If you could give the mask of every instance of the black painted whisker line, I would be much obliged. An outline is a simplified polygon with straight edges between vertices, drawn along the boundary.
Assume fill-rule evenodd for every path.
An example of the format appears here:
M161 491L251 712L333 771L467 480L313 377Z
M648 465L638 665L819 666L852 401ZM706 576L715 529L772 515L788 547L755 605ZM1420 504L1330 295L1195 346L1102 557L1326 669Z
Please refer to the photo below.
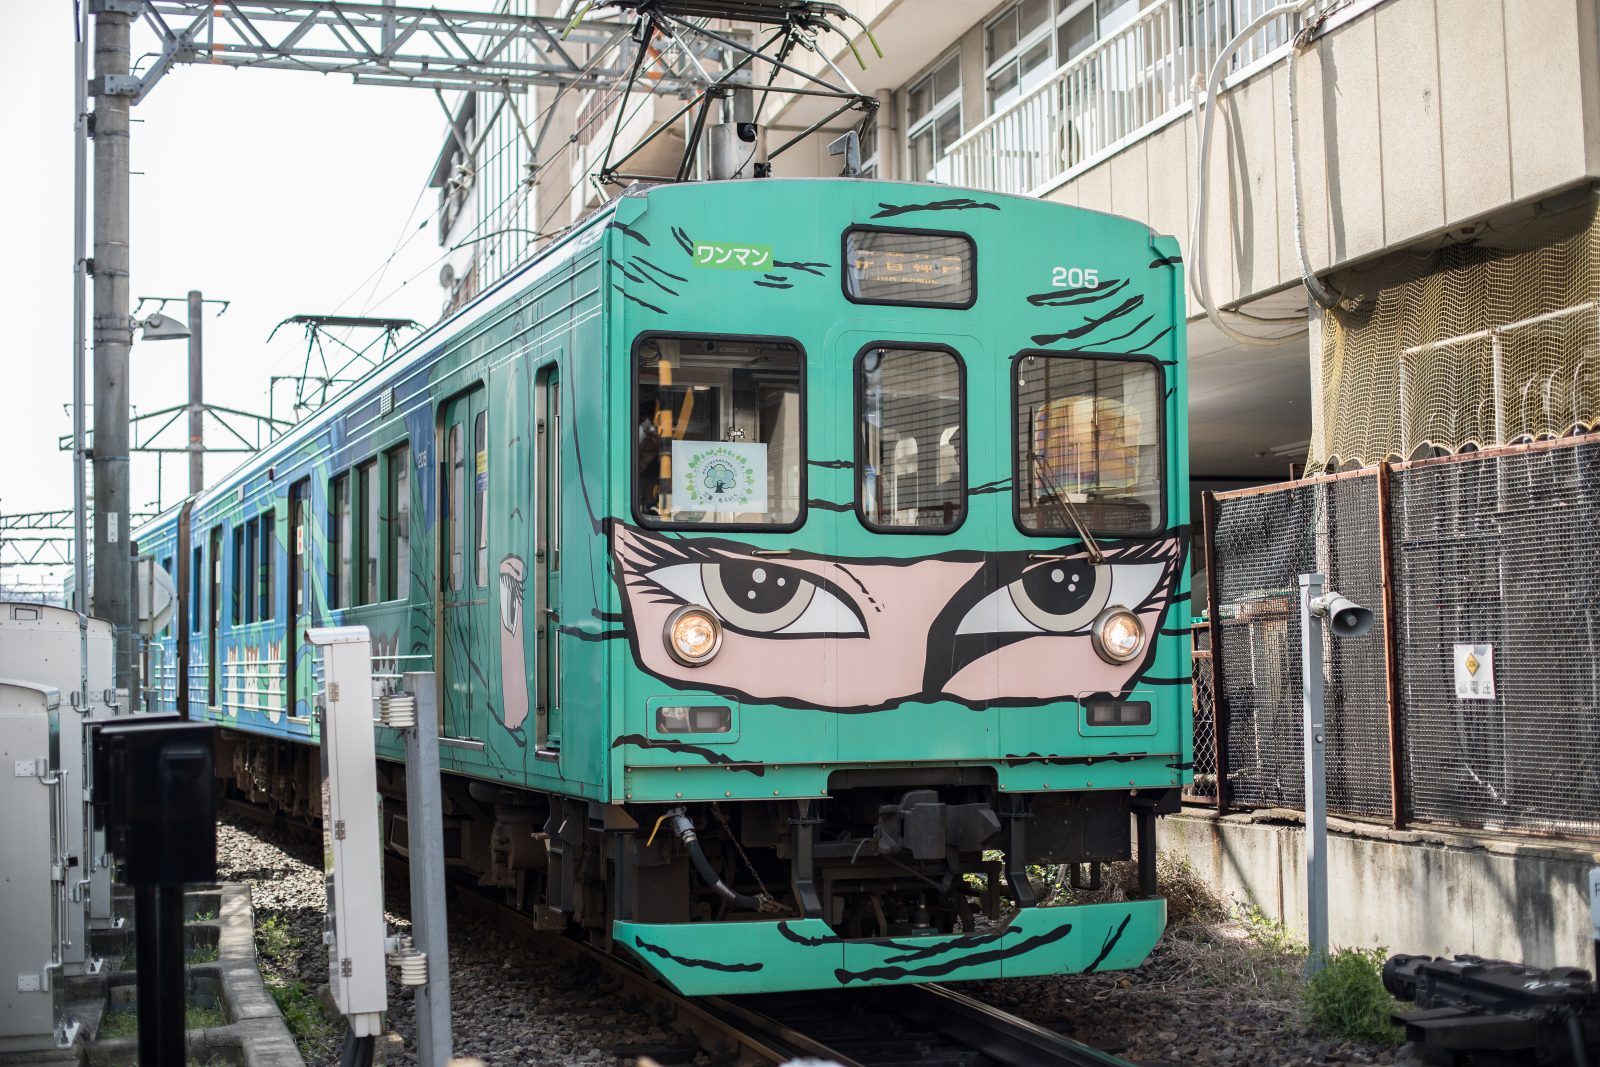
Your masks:
M668 314L664 309L648 302L637 296L629 292L621 286L613 283L613 288L625 298L634 302L648 309L663 315Z
M628 631L624 629L593 631L583 629L574 625L562 625L558 627L559 633L587 643L600 643L610 640L628 637Z
M1131 350L1134 353L1141 352L1149 348L1154 345L1172 331L1173 327L1170 325L1160 331L1153 337L1149 340ZM1165 361L1170 365L1173 361Z
M647 246L650 246L651 242L640 232L624 224L613 219L611 226L629 237L638 241Z
M781 261L773 260L774 267L811 274L817 276L823 276L825 268L830 268L832 264L817 262Z
M1191 685L1193 681L1193 675L1169 678L1144 675L1139 680L1140 684L1157 685L1163 686L1170 685L1174 686Z
M1128 913L1114 931L1109 931L1097 956L1085 969L1085 973L1093 972L1104 962L1120 939L1132 919L1132 914Z
M852 460L807 460L808 465L829 469L851 469L855 466Z
M1129 314L1144 304L1145 297L1140 294L1129 298L1103 316L1086 316L1084 324L1068 334L1075 338L1084 335L1116 319Z
M1157 257L1148 264L1150 269L1154 269L1166 266L1182 264L1183 260L1182 255L1174 255Z
M756 280L754 284L761 287L784 290L793 288L792 283L781 283Z
M631 747L697 756L709 764L746 772L763 778L766 768L766 763L736 760L724 753L676 739L652 738L642 734L619 735L611 744L611 748Z
M637 948L682 966L714 970L729 973L754 972L762 970L764 965L759 962L728 964L714 961L679 956L662 947L636 937Z
M808 507L839 513L847 512L853 509L853 504L841 503L819 499L811 499L807 501Z
M889 965L853 971L842 968L835 969L835 977L842 985L854 981L869 981L877 979L894 980L909 977L934 978L950 974L960 969L973 967L1024 955L1032 950L1054 942L1069 935L1073 927L1071 923L1065 923L1050 932L1029 938L1006 947L1000 947L921 967L908 968Z
M636 284L645 284L650 280L645 277L632 271L625 265L621 261L613 260L611 265L616 269L622 273L624 277Z
M694 253L693 248L693 243L682 229L674 225L671 229L672 235L684 252L692 257Z
M1153 320L1154 314L1147 316L1134 326L1125 332L1116 336L1103 339L1096 342L1096 346L1105 346L1126 339L1141 330Z
M870 217L874 219L886 218L919 211L935 211L985 209L999 211L1000 205L993 203L976 201L970 198L953 198L944 200L904 205L893 205L880 202L878 211Z
M630 270L613 260L629 279L641 284L647 283L653 285L667 293L673 296L680 296L679 292L667 285L649 272L642 270L635 272ZM640 263L644 262L635 257L633 262Z
M1086 286L1056 290L1030 295L1026 298L1031 305L1043 307L1060 307L1080 305L1106 299L1119 292L1129 284L1129 279L1113 279L1109 278L1092 286Z
M660 274L680 282L688 282L687 277L678 275L661 267L652 261L640 256L633 256L632 261Z

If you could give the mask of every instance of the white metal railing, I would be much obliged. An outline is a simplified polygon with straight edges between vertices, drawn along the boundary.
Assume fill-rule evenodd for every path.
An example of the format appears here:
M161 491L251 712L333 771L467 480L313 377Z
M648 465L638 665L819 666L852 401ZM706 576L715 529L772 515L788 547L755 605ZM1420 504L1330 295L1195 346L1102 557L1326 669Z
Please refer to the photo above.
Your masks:
M1095 163L1188 113L1197 75L1202 85L1219 53L1235 34L1281 0L1154 0L1125 25L1061 67L1047 81L969 131L947 149L952 184L1018 195L1040 195ZM1286 13L1259 30L1230 58L1226 86L1285 56L1298 19ZM1323 0L1317 8L1331 7L1340 0ZM1174 175L1172 180L1185 181L1188 175Z

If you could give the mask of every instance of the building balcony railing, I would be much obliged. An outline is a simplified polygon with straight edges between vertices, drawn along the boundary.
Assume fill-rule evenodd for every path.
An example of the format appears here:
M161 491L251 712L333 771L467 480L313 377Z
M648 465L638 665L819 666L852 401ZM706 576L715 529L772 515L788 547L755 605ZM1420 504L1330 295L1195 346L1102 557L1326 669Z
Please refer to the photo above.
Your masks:
M1154 0L1131 20L1061 67L1044 82L981 123L951 145L946 156L948 180L957 185L1019 195L1041 195L1188 113L1221 50L1259 15L1276 6L1277 0ZM1224 86L1233 85L1286 57L1299 17L1286 13L1257 30L1230 58ZM1324 0L1318 8L1334 6L1332 0Z

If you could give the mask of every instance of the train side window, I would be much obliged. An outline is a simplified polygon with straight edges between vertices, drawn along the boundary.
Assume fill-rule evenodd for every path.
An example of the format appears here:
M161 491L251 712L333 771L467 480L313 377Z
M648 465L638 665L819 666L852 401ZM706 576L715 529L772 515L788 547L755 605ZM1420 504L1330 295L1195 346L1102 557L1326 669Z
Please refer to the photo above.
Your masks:
M350 479L347 474L334 477L330 483L328 506L328 542L327 551L329 608L337 610L347 607L351 604L351 520Z
M191 632L200 634L204 629L202 612L204 575L203 558L203 548L197 545L192 550L192 562L190 574L191 588L190 592L191 602L190 610Z
M176 574L174 570L174 557L164 557L161 562L162 568L176 584ZM164 638L173 634L178 612L174 611L171 615L167 624L158 636Z
M238 592L239 598L243 601L242 614L246 623L252 623L258 620L259 599L257 595L258 563L261 550L259 520L251 519L244 523L245 541L245 556Z
M259 520L260 529L259 538L260 544L257 577L257 616L259 620L270 621L275 617L274 584L276 550L275 537L275 512L268 511Z
M409 595L410 557L410 491L409 482L410 454L408 446L402 446L389 452L387 456L387 490L388 502L384 560L386 570L384 588L385 600L407 599Z
M487 517L488 473L488 451L486 413L480 411L474 418L474 469L475 500L474 513L475 535L475 586L480 588L486 587L488 578L488 530Z
M356 470L359 494L359 505L363 520L360 557L363 571L355 579L358 604L372 604L378 602L379 550L380 546L379 513L380 506L377 461L374 459L358 466Z
M1159 530L1163 516L1162 423L1163 373L1154 360L1027 353L1013 361L1015 494L1016 521L1024 533L1076 537L1079 520L1093 533L1114 536L1140 536Z
M966 511L964 369L957 353L943 348L873 346L864 349L857 357L857 504L862 523L878 531L939 533L952 531L962 523Z
M453 423L448 430L447 489L447 520L449 528L447 537L448 587L452 590L461 590L463 581L464 553L464 530L461 517L465 504L465 457L460 423Z
M244 564L245 530L243 525L235 525L232 532L231 585L231 624L238 627L244 620L243 608L244 594Z
M640 338L635 347L634 511L643 524L778 530L798 528L804 516L804 352L793 340L750 337L684 337L653 335Z

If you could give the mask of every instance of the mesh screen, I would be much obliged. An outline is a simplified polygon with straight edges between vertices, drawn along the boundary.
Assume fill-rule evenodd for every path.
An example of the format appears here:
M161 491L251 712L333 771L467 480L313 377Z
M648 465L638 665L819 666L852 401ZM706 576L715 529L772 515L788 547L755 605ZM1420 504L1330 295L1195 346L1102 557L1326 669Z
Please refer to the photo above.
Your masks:
M1600 442L1426 462L1394 473L1391 517L1399 631L1408 805L1417 819L1483 827L1588 835L1600 835L1600 665L1594 654L1600 639ZM1454 682L1457 644L1492 645L1495 699L1458 699Z
M1322 318L1321 386L1325 415L1312 440L1310 461L1313 469L1348 469L1378 462L1556 436L1600 424L1600 228L1595 193L1585 190L1541 205L1532 216L1508 225L1478 227L1468 240L1421 254L1400 253L1348 274L1339 288L1345 300Z
M1324 573L1329 586L1374 609L1378 621L1366 636L1328 641L1324 646L1327 798L1331 812L1385 817L1391 813L1388 720L1386 700L1377 481L1374 474L1310 480L1267 493L1219 496L1214 548L1219 600L1212 615L1222 674L1215 683L1224 691L1228 720L1226 759L1230 802L1239 806L1302 806L1304 798L1298 575L1309 572Z
M1199 647L1203 635L1209 628L1199 626L1195 632L1196 647L1192 654L1193 674L1193 745L1194 781L1184 790L1186 799L1207 803L1215 803L1217 793L1216 739L1213 661L1209 648Z

